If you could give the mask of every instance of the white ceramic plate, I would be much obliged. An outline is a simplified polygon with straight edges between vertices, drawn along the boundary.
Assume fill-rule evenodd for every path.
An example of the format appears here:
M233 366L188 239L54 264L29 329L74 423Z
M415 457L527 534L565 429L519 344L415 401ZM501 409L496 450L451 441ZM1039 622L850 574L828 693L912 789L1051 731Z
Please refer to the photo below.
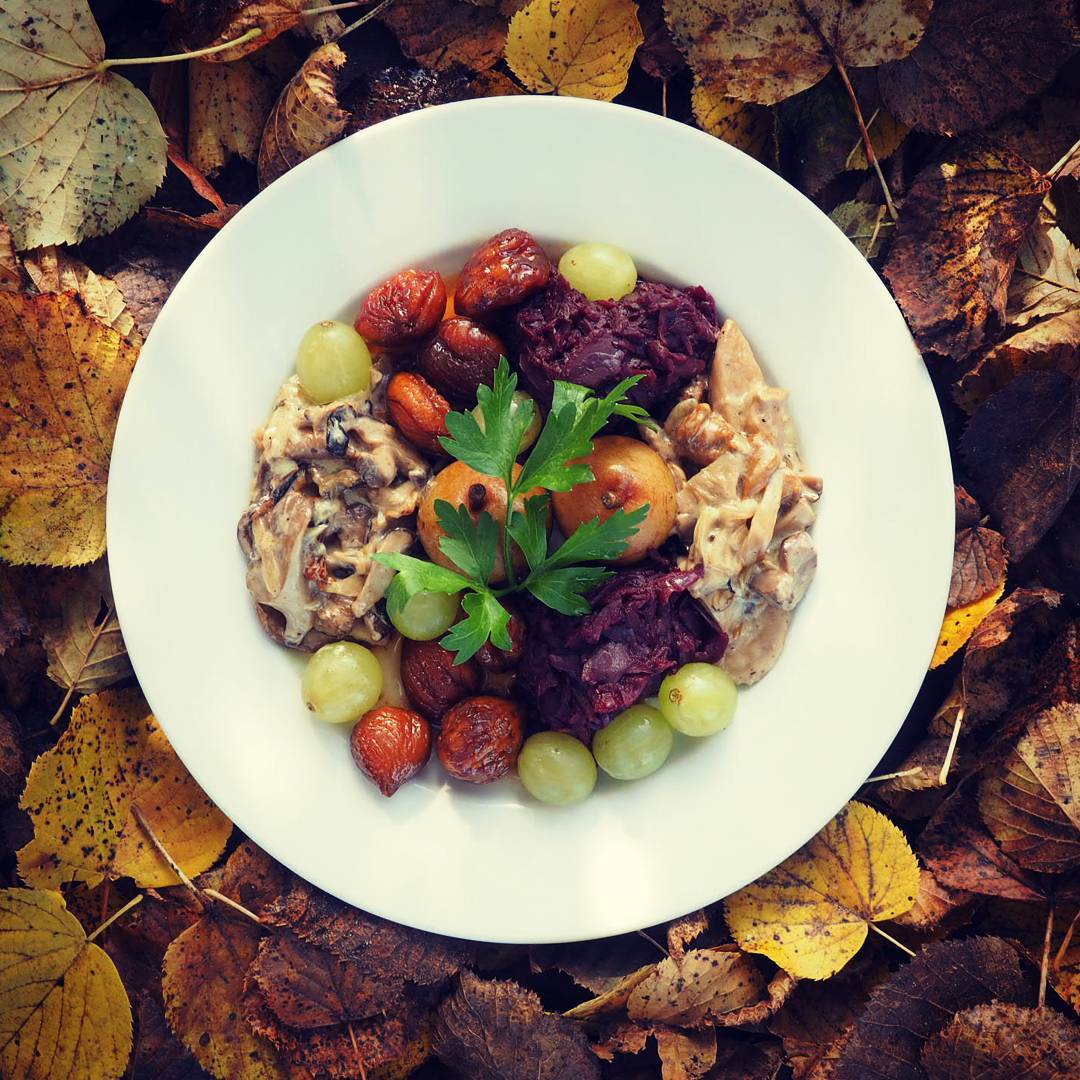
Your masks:
M654 924L718 899L767 871L802 844L844 804L887 748L917 692L939 628L950 572L953 526L950 464L940 414L924 367L889 293L847 239L806 199L759 163L706 134L640 111L584 101L517 97L447 105L391 120L336 144L270 186L220 232L177 285L143 349L119 421L108 491L108 539L114 591L125 638L141 685L179 755L210 796L259 845L314 884L364 909L419 928L485 941L542 942L591 938ZM266 417L304 329L323 317L351 318L364 292L394 271L417 263L453 271L480 241L510 225L529 230L553 250L579 240L604 239L628 249L646 276L706 286L744 329L772 378L788 388L808 467L826 480L816 538L821 565L778 665L763 683L741 695L735 724L720 737L681 745L659 774L635 784L602 780L591 800L558 810L530 801L513 779L482 789L447 781L435 763L388 801L354 769L346 731L311 720L300 702L298 658L263 635L249 600L234 529L247 500L253 457L251 435Z

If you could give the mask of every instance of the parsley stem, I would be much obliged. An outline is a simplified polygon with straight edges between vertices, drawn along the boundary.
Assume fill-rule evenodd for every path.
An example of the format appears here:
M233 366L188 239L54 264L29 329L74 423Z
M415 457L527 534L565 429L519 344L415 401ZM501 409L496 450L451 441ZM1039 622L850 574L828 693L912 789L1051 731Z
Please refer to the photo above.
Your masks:
M512 555L512 542L510 528L514 515L514 504L518 493L513 483L513 464L511 464L510 472L504 477L504 489L507 495L506 510L503 533L503 547L504 569L508 588L511 592L517 588L516 575Z

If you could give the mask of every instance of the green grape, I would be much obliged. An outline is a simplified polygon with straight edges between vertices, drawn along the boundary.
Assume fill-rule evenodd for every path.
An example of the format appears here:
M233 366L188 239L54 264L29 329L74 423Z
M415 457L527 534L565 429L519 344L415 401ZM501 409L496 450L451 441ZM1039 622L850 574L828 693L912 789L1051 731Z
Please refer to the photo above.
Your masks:
M660 709L664 717L675 730L690 736L705 736L717 733L729 725L735 712L737 697L736 687L729 675L713 664L697 662L685 664L662 681L659 693Z
M672 729L659 710L645 704L637 704L620 713L604 728L594 735L592 747L597 764L609 775L618 780L634 780L650 775L663 765L670 753L673 741Z
M302 679L302 695L307 708L319 719L329 723L351 723L374 707L382 691L383 673L381 663L372 651L354 642L340 641L322 646L308 661Z
M546 731L531 735L525 742L520 752L517 763L518 775L527 791L540 801L555 805L568 805L582 801L593 791L597 777L596 763L587 747L577 739L565 733Z
M511 407L511 414L515 414L524 402L532 402L533 408L532 420L523 432L517 451L519 455L529 448L535 441L539 434L541 426L540 413L535 401L531 396L522 391L515 391L512 396ZM478 406L472 411L482 432L487 431L482 409Z
M304 393L314 402L323 404L348 396L369 391L371 383L371 357L367 344L351 325L341 322L328 320L316 324L309 329L302 338L297 352L296 369Z
M434 640L450 628L460 612L460 593L449 594L426 591L417 592L402 604L399 594L394 589L387 598L387 612L392 623L405 638L421 641Z
M590 300L618 300L633 291L637 282L637 269L631 256L622 249L610 244L595 242L577 244L565 252L559 261L558 270L572 287L584 294Z

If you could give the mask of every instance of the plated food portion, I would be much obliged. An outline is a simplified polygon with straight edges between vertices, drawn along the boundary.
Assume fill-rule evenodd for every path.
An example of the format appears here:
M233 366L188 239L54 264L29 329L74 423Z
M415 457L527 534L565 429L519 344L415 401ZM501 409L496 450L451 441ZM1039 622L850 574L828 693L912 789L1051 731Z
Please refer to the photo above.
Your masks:
M305 704L322 721L353 724L350 746L356 766L388 796L425 766L433 750L449 777L484 784L515 773L530 794L553 805L579 802L594 789L599 769L617 781L640 779L662 766L679 734L698 738L724 729L734 715L738 685L754 684L777 663L792 614L812 581L817 558L810 534L822 481L804 470L783 389L769 386L737 324L721 320L708 291L640 279L632 256L609 244L576 244L555 263L529 233L509 228L478 247L454 282L423 268L404 269L365 296L354 323L318 323L300 339L296 367L255 439L258 455L250 501L238 529L250 592L265 631L282 645L313 652L301 683Z

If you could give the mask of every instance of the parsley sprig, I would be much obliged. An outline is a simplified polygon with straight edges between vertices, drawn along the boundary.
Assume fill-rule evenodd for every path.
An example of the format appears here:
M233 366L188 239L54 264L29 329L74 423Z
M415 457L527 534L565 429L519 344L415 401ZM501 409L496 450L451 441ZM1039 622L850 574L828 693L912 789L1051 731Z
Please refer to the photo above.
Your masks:
M449 436L439 439L446 452L480 473L501 480L507 492L507 520L501 545L507 585L494 589L489 583L499 547L499 526L487 510L474 519L467 509L438 499L434 508L444 534L439 548L458 567L456 571L407 555L392 553L374 555L375 560L396 570L387 598L402 605L418 592L461 593L464 615L440 642L463 663L490 639L499 648L510 649L509 615L500 598L524 589L545 605L570 616L589 613L586 593L612 574L597 562L618 558L647 515L648 504L628 513L620 509L602 522L596 517L580 526L550 554L547 527L551 492L562 492L595 478L589 465L577 460L590 454L593 438L615 414L640 423L652 423L645 410L624 400L640 376L625 379L603 397L580 385L556 380L551 408L534 446L515 477L514 471L522 438L537 408L530 398L514 408L517 377L502 357L491 386L480 386L477 397L482 423L473 412L450 413L445 420ZM513 556L513 544L521 550L529 572L518 582ZM545 493L528 497L519 511L516 502L537 487Z

